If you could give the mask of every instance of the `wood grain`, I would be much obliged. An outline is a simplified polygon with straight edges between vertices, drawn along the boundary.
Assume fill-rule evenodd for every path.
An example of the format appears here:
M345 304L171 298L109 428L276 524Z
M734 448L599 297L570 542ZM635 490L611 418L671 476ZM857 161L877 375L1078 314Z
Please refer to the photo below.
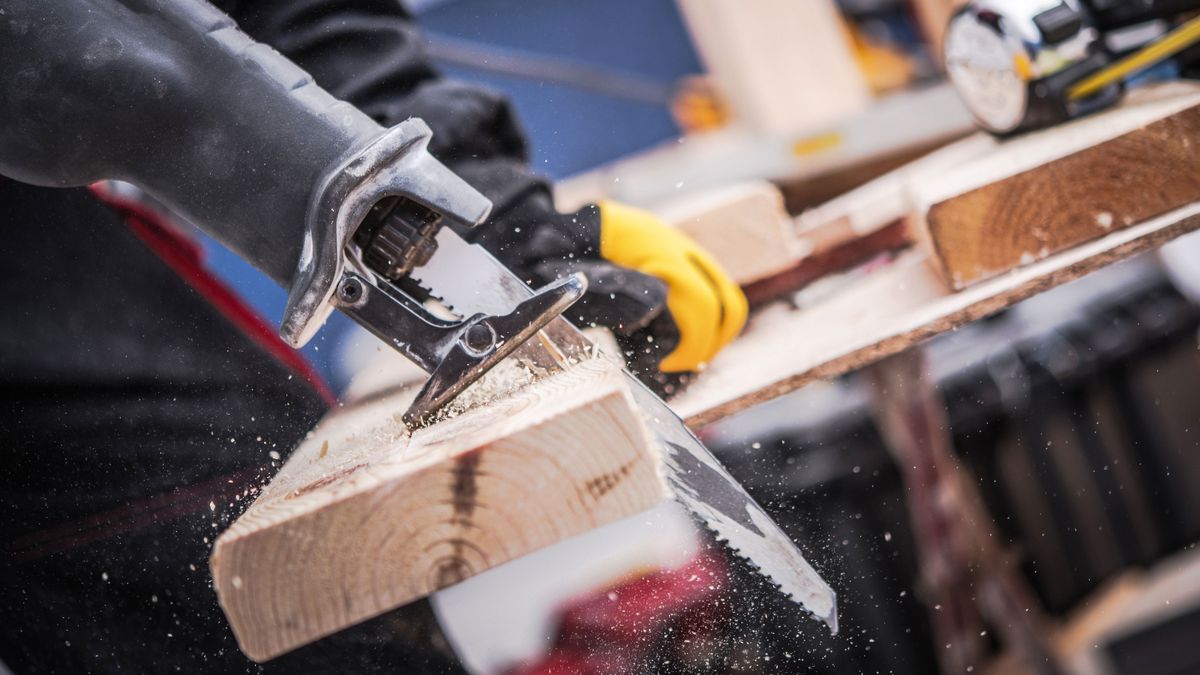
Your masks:
M787 269L744 285L742 289L752 309L774 301L788 298L804 287L827 276L843 272L884 253L907 248L912 244L909 229L904 221L895 221L888 225L862 236L849 238L844 242L822 251L813 253L803 258Z
M865 236L894 222L908 218L920 205L915 202L914 186L937 180L966 163L993 151L998 142L991 136L982 132L977 133L941 147L820 205L806 210L797 217L799 234L813 242L815 253L843 244L851 238Z
M661 477L657 451L615 365L597 358L439 424L408 434L399 418L413 393L387 396L331 413L300 446L250 509L217 540L210 566L218 596L243 651L254 660L263 661L517 557L651 507L671 496Z
M1067 125L1006 142L984 156L956 168L946 177L916 187L923 192L925 236L948 282L957 290L1161 214L1200 199L1200 98L1192 88L1187 95L1131 105Z
M1141 224L1111 234L957 293L948 288L921 249L910 250L883 268L853 274L838 292L801 310L778 304L766 309L753 319L746 332L720 353L683 393L669 402L693 429L790 392L808 383L849 372L976 319L987 316L1014 303L1200 228L1200 201Z

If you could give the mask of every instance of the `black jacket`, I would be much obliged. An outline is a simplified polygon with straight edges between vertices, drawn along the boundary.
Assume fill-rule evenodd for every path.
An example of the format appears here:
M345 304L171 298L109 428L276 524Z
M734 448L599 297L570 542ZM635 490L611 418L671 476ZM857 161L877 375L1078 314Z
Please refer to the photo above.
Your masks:
M666 392L676 381L659 375L656 363L677 345L678 331L666 308L666 287L661 280L605 263L599 256L600 228L599 212L593 205L567 215L554 209L549 182L530 171L528 145L509 102L496 92L442 78L427 58L419 30L397 0L223 0L219 3L253 38L272 45L311 74L315 81L334 95L353 104L387 127L411 117L422 117L434 132L429 151L491 199L495 205L487 223L462 233L467 239L480 243L533 286L540 286L574 271L583 271L590 279L588 294L567 312L576 325L600 325L614 330L622 344L631 367L652 385Z
M15 673L458 672L457 665L422 601L258 666L240 654L212 590L207 561L213 540L253 497L242 492L265 482L329 404L301 377L246 334L196 289L205 281L184 280L113 211L84 189L61 190L33 187L0 178L0 487L0 611L0 661ZM222 3L247 32L295 59L335 94L356 103L385 124L420 115L435 129L434 152L494 198L500 218L527 203L548 209L548 185L525 169L526 145L505 101L495 94L441 80L426 61L410 18L394 0L250 0Z

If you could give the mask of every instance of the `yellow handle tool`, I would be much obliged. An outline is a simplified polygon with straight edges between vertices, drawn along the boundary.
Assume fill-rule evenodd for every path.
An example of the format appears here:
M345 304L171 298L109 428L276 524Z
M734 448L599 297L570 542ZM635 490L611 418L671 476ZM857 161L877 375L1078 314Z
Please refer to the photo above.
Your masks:
M1084 98L1100 91L1109 85L1132 74L1145 69L1195 44L1200 41L1200 16L1186 22L1157 41L1072 85L1067 91L1068 97L1073 100Z

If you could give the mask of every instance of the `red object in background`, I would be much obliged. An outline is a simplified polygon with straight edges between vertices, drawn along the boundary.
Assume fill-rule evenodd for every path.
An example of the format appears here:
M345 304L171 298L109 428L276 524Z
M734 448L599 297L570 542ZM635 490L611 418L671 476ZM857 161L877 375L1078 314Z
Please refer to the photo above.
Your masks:
M90 185L90 191L101 201L122 215L130 228L151 250L230 322L262 349L290 370L308 382L331 408L336 404L336 397L326 382L300 353L282 341L273 327L235 292L218 279L204 264L201 247L181 232L163 216L139 201L116 194L103 183Z
M717 602L729 584L728 567L718 553L706 549L684 566L668 570L660 570L571 602L560 613L559 628L553 648L543 660L510 671L508 675L593 675L636 672L660 657L676 662L708 659L707 647L720 644L720 635L727 604Z

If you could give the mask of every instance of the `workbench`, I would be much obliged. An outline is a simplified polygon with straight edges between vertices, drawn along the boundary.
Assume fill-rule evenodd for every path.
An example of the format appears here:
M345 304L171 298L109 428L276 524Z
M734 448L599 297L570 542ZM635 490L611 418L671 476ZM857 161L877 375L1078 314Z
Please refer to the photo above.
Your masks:
M950 194L961 203L999 192L1010 204L993 199L984 214L1004 228L1001 238L1052 243L1020 255L1010 271L965 281L949 276L936 246L919 245L845 272L787 301L760 308L741 337L719 354L670 405L695 430L816 381L862 370L873 385L875 418L904 482L919 559L923 600L928 606L944 672L966 672L979 665L987 648L981 628L992 625L1003 644L1020 658L1025 672L1056 674L1064 669L1049 640L1053 626L1014 564L1016 555L1003 547L972 478L954 453L944 407L929 376L922 345L925 341L1124 259L1155 248L1200 227L1200 191L1194 183L1197 169L1191 156L1197 107L1194 91L1158 91L1169 97L1146 105L1170 108L1161 118L1156 112L1106 136L1105 125L1141 114L1132 106L1030 139L1000 145L968 141L984 158L964 171L949 164L933 182L960 182L985 163L988 174L1001 173ZM919 230L933 211L950 202L917 198L911 202L910 226ZM1004 152L1014 165L1009 172L992 160ZM1120 203L1116 228L1107 208ZM1155 215L1144 219L1126 214L1128 209ZM1072 243L1053 247L1059 234ZM1077 175L1079 165L1098 175ZM1029 221L1011 217L1024 210ZM1185 125L1167 132L1163 125ZM1063 149L1045 147L1062 141Z
M925 603L944 608L931 614L943 665L952 673L980 663L985 647L978 628L986 622L1034 673L1062 672L1045 638L1049 622L1003 548L970 478L953 453L944 411L926 371L921 343L1035 295L1200 228L1200 186L1190 129L1200 128L1200 96L1194 88L1153 107L1122 110L1007 144L967 139L963 145L865 191L878 223L833 224L838 234L865 239L875 232L922 229L934 213L994 216L1016 231L1031 219L1036 248L1027 250L1028 232L1011 231L1011 272L982 265L976 276L948 276L942 249L926 244L881 253L869 262L819 280L799 294L758 308L745 332L714 359L670 405L694 430L819 380L865 369L874 386L877 420L905 483L920 560ZM614 366L596 359L552 378L520 386L524 373L458 416L410 434L397 415L412 397L392 387L402 377L374 367L376 384L357 392L359 402L332 413L315 429L243 517L219 538L211 563L218 592L243 649L255 659L265 659L577 534L635 515L672 498L662 479L662 456ZM992 251L986 226L948 231L968 243L962 249ZM1099 167L1095 180L1062 181L1067 167ZM1103 170L1113 157L1135 157L1130 174ZM933 191L909 189L937 174ZM1134 187L1113 200L1112 184ZM742 237L771 247L771 238Z
M753 318L743 335L719 354L683 393L669 403L694 429L785 394L814 381L834 377L898 354L935 336L994 313L1017 302L1144 251L1150 250L1200 227L1200 203L1196 203L961 291L950 290L930 263L927 252L915 248L869 270L854 271L833 294L802 308L791 309L782 304L765 308Z

